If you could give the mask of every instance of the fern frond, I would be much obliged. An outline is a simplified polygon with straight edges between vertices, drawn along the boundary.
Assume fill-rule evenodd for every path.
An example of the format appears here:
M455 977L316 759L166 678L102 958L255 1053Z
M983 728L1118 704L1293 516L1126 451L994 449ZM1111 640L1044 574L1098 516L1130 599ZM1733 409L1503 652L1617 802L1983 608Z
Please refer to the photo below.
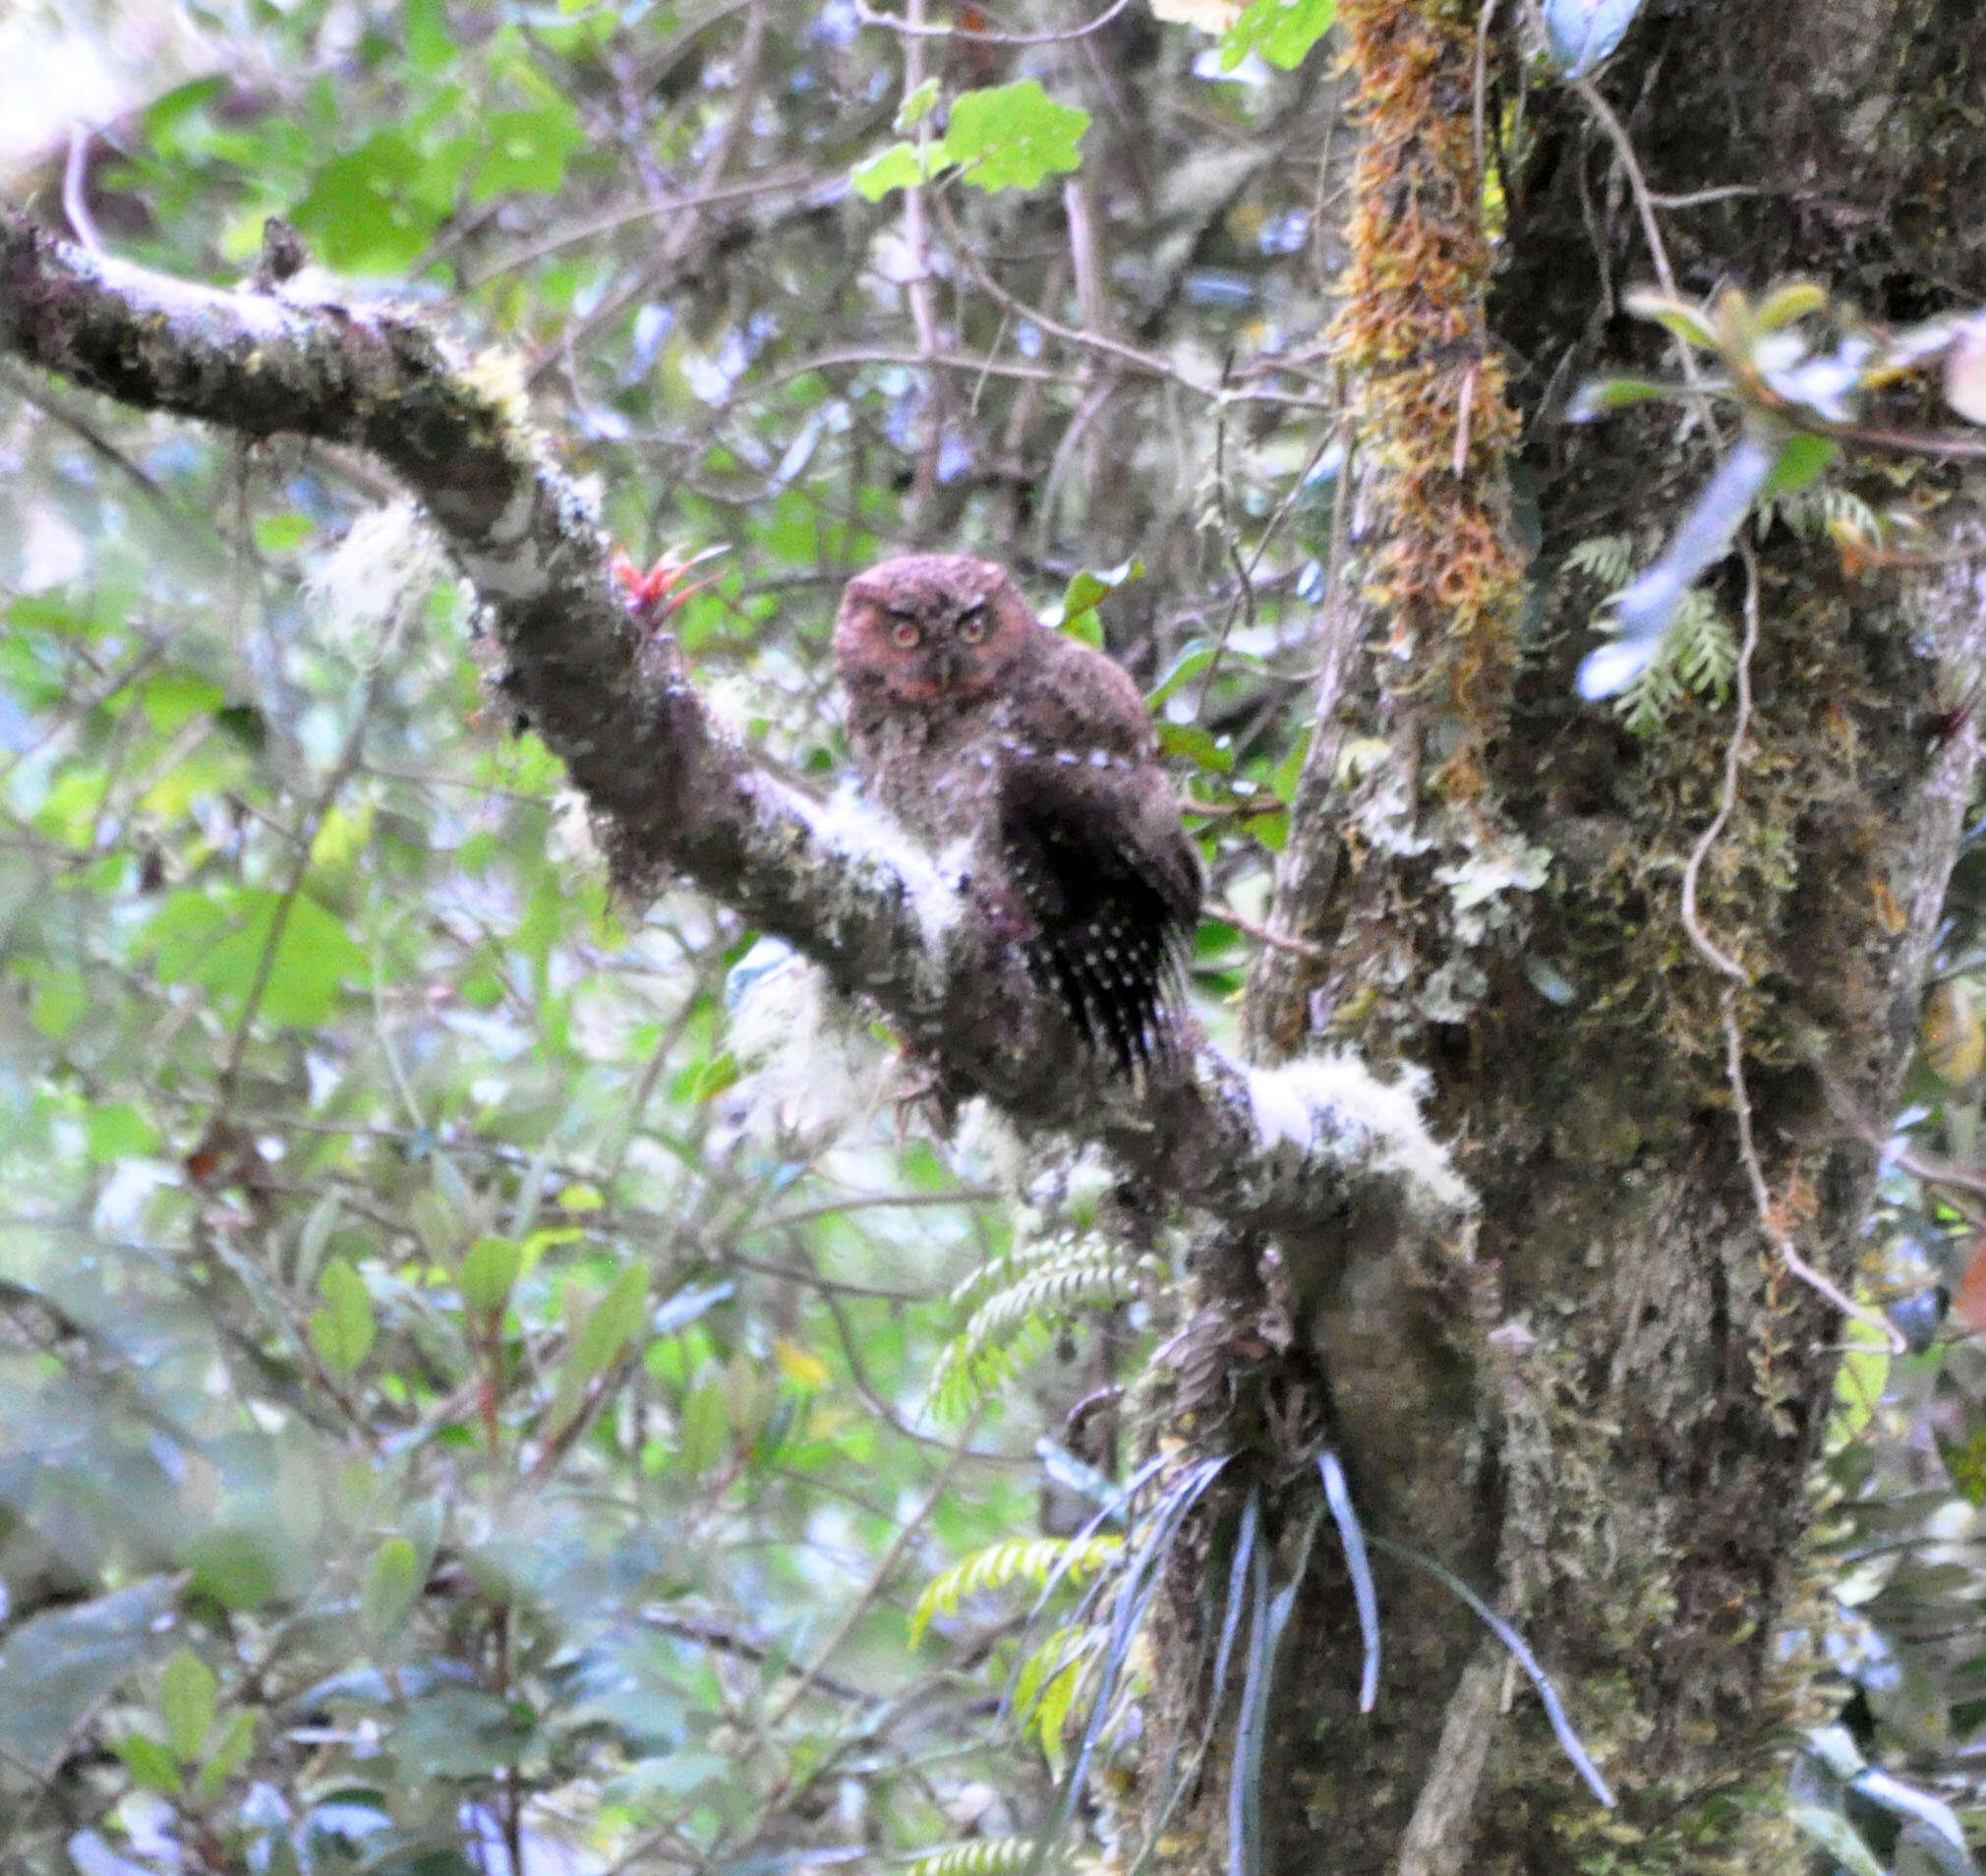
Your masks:
M1633 571L1633 541L1627 534L1610 534L1587 538L1577 543L1567 551L1563 561L1567 570L1587 574L1611 592L1626 585Z
M1093 1237L1064 1235L1030 1243L995 1260L960 1286L959 1298L978 1298L963 1331L942 1356L934 1383L933 1405L938 1414L951 1419L999 1390L1040 1349L1049 1321L1083 1308L1109 1308L1139 1295L1146 1272L1157 1267L1153 1260L1135 1258L1115 1244Z
M976 1349L1006 1340L1033 1317L1064 1315L1081 1308L1110 1307L1133 1298L1141 1292L1141 1263L1111 1244L1080 1241L1064 1248L1064 1254L1022 1273L1018 1279L988 1296L969 1318L963 1335L969 1347Z
M1005 1343L974 1347L964 1333L954 1338L939 1359L933 1380L932 1411L939 1418L954 1422L1003 1389L1016 1374L1037 1356L1048 1340L1047 1324L1037 1321L1024 1324L1022 1331Z
M935 1578L922 1594L910 1617L908 1639L915 1648L929 1622L938 1615L955 1615L966 1598L1022 1581L1038 1591L1046 1588L1052 1576L1075 1585L1096 1574L1122 1554L1122 1539L1100 1534L1083 1539L1042 1538L1002 1542L973 1553Z
M1029 1272L1065 1260L1084 1240L1066 1229L1036 1236L1019 1237L1007 1252L977 1266L956 1285L950 1298L954 1305L970 1313L994 1292L1011 1287Z
M1708 592L1693 588L1682 596L1660 652L1644 672L1623 689L1615 704L1631 733L1645 736L1653 733L1688 694L1722 703L1735 671L1738 652L1737 640Z
M1035 1840L1024 1836L961 1842L919 1853L906 1864L907 1876L1005 1876L1009 1872L1026 1869L1036 1848Z
M1099 1625L1058 1627L1023 1661L1014 1680L1012 1708L1023 1734L1032 1733L1051 1766L1060 1774L1066 1756L1064 1735L1093 1663L1102 1655L1108 1636Z
M1790 495L1775 498L1761 507L1759 531L1763 537L1772 520L1783 521L1793 533L1804 538L1816 538L1840 528L1865 541L1880 541L1884 531L1881 517L1865 499L1840 485L1816 483Z

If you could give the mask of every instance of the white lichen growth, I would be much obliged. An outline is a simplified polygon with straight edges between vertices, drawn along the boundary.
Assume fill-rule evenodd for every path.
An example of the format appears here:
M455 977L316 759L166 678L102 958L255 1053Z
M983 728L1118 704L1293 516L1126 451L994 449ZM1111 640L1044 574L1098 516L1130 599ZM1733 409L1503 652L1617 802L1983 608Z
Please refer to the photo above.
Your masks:
M1549 850L1512 835L1478 839L1465 860L1436 867L1434 879L1448 891L1452 928L1461 944L1480 946L1492 932L1514 928L1523 916L1521 896L1535 893L1545 884L1553 855Z
M963 916L965 905L961 891L963 849L957 846L933 856L903 826L851 789L844 787L825 803L807 808L811 828L824 847L841 856L865 884L879 883L877 875L892 876L901 883L919 927L928 957L937 959Z
M727 1117L746 1138L797 1143L809 1158L867 1124L876 1110L885 1057L847 1000L837 994L824 972L776 939L761 939L731 970L726 986L730 1051L744 1073L724 1099Z
M1320 1155L1358 1176L1396 1182L1409 1206L1429 1217L1451 1217L1475 1207L1475 1195L1454 1166L1446 1147L1430 1132L1420 1108L1429 1079L1419 1070L1403 1069L1384 1083L1353 1055L1336 1053L1296 1061L1273 1069L1251 1068L1246 1076L1256 1130L1265 1154Z
M463 375L465 381L491 404L505 421L513 425L522 425L529 420L529 384L526 360L520 352L510 346L495 345L478 352Z
M552 822L547 841L548 851L555 861L594 874L606 873L609 862L597 835L588 797L575 788L565 787L555 791L552 807Z
M361 514L338 544L314 566L306 582L307 592L318 609L324 640L361 666L370 666L382 652L389 636L450 570L439 539L414 501L397 501Z

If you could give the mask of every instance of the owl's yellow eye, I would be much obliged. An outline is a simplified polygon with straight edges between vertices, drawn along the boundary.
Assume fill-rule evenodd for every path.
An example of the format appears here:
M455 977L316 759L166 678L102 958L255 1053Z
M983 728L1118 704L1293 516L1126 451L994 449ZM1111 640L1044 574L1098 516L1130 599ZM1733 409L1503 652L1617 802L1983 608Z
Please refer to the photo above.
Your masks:
M958 627L958 633L961 639L969 644L975 644L981 641L985 634L985 622L982 615L974 613L962 620Z
M916 623L907 619L900 619L892 626L890 635L894 645L906 650L917 646L921 639L921 631Z

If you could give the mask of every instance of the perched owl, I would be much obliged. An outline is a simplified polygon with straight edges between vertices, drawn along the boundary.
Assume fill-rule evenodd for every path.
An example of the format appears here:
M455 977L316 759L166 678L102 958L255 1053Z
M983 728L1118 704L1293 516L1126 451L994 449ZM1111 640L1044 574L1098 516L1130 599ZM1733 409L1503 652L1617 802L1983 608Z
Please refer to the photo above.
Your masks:
M1110 658L1040 624L1003 568L962 556L919 555L887 560L847 585L834 631L837 671L847 694L849 735L868 795L934 849L969 842L971 878L1017 920L1031 979L1057 1000L1087 1043L1136 1075L1169 1050L1183 950L1198 914L1203 884L1197 853L1183 832L1176 796L1156 761L1156 742L1141 696Z

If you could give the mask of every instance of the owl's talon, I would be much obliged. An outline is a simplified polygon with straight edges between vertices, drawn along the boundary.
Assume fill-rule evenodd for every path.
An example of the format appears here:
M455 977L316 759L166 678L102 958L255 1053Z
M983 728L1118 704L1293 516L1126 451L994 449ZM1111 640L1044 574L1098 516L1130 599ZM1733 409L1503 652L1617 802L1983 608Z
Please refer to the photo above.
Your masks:
M929 1132L949 1133L953 1115L952 1104L945 1094L941 1075L933 1063L898 1054L886 1064L877 1090L878 1105L886 1103L891 1107L897 1146L901 1148L908 1141L912 1119L922 1117Z

